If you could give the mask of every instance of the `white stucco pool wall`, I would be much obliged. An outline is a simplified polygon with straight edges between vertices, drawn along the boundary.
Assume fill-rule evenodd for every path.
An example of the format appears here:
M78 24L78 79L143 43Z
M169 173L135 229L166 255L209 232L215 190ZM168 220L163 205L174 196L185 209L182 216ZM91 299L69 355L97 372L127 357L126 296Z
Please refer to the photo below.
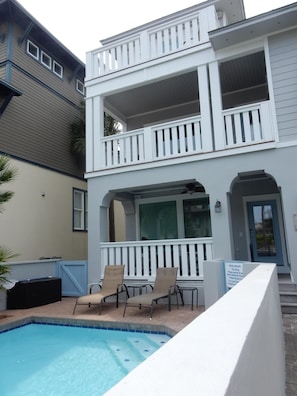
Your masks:
M105 395L112 396L135 394L160 396L169 395L179 395L219 396L224 395L233 396L285 396L285 368L284 345L280 304L279 299L276 266L270 265L260 265L249 274L225 295L154 354L129 374L109 391Z

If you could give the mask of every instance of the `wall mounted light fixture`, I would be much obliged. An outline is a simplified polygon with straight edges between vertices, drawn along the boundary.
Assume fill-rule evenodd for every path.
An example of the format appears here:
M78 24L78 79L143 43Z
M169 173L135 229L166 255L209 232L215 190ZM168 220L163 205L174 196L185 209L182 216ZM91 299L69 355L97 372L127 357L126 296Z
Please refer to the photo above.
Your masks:
M221 201L217 200L214 207L215 208L215 212L218 213L220 213L222 209L221 206Z

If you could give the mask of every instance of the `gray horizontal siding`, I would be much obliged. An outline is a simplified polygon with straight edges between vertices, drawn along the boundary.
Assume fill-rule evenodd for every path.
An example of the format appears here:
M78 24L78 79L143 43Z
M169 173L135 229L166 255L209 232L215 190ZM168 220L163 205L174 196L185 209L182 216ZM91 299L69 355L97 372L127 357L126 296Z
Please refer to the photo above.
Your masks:
M281 141L297 140L297 58L297 30L292 30L269 38L270 61L271 65L272 80L275 100L277 120L280 140Z
M70 124L74 122L79 114L78 107L83 99L82 95L75 90L75 78L71 79L72 72L60 59L56 59L64 68L64 78L61 79L29 55L26 51L26 39L20 46L18 40L23 35L24 31L14 24L13 31L10 77L9 82L22 92L22 96L13 98L6 109L0 120L0 151L36 164L74 176L83 177L82 171L77 166L70 152ZM3 57L2 62L7 61L7 45L8 35L5 35L5 40L0 46ZM5 67L0 68L0 77L6 78ZM43 46L42 48L46 52L52 56Z
M78 114L77 108L72 104L49 90L18 70L13 69L12 74L12 84L23 92L22 96L13 98L3 115L0 122L0 151L6 152L17 157L66 173L76 176L82 176L81 171L77 167L71 154L69 149L70 145L69 128L71 123L75 120Z
M3 40L5 41L0 41L0 63L7 59L7 40ZM2 24L0 18L0 33L6 37L7 37L7 23L3 22Z

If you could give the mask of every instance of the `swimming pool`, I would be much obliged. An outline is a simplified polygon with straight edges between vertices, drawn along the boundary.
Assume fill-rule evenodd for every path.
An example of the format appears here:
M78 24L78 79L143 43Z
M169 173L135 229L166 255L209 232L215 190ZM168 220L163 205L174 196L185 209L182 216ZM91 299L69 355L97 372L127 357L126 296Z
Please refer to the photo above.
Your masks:
M72 395L89 395L97 396L102 395L134 368L169 340L170 336L164 333L146 332L106 329L91 327L85 327L69 325L65 326L51 324L31 323L0 333L0 396L38 395L57 396Z

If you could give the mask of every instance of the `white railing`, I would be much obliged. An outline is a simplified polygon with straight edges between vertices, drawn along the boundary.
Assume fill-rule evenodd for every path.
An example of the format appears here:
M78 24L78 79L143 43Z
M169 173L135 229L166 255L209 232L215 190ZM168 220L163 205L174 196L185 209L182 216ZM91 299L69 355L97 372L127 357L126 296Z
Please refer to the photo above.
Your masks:
M208 147L216 146L216 141L212 142L212 135L207 131L202 130L201 123L201 116L197 116L156 125L136 130L105 137L100 140L103 145L103 156L101 156L101 166L103 169L107 167L115 167L180 157L193 154L201 154L209 151ZM273 124L271 113L271 105L270 101L264 101L255 104L224 110L222 115L224 124L223 135L224 133L224 148L227 149L274 141Z
M118 39L103 45L102 47L87 53L86 72L86 79L96 78L114 72L151 60L159 58L197 45L208 40L208 31L219 26L215 16L212 12L212 6L183 18L178 18L174 21L160 24L156 27L132 34L122 39ZM214 20L210 23L208 19Z
M234 108L223 111L225 134L225 147L229 148L258 143L265 142L273 139L272 132L271 134L272 128L271 117L269 116L270 104L269 100L252 105L242 106L235 109Z
M146 280L151 277L155 277L157 268L162 267L178 267L178 280L203 280L203 262L206 260L211 260L213 256L212 251L212 238L192 238L190 239L166 240L132 241L107 243L100 243L100 252L101 262L105 265L110 265L121 264L125 265L125 279L131 279ZM101 271L103 275L104 269L102 265Z
M153 152L153 159L157 159L170 158L171 156L175 156L193 153L197 153L202 151L201 123L200 118L195 117L190 119L180 120L177 122L173 122L159 125L152 128Z
M203 147L201 131L201 124L200 117L189 118L157 125L154 126L102 138L103 149L102 166L107 167L119 166L170 158L193 153L198 153L203 151Z

